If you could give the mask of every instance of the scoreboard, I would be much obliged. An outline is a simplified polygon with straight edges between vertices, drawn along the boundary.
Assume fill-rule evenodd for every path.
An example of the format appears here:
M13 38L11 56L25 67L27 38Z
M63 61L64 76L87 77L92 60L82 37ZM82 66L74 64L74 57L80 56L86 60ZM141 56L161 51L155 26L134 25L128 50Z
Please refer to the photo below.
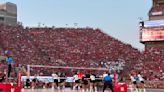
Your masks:
M161 28L142 28L140 31L140 40L141 42L150 41L164 41L164 27L159 27Z
M145 24L143 26L147 28L148 27L160 27L164 26L164 20L153 20L149 21L145 21L143 23Z

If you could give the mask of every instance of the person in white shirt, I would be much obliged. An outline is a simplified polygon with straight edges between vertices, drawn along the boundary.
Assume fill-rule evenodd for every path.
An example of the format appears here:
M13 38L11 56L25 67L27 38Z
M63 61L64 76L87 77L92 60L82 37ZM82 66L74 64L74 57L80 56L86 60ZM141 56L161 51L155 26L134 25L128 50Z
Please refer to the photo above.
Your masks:
M73 76L74 85L73 83L73 90L77 89L76 88L77 86L79 90L80 88L80 81L78 75L78 73L74 73L76 74Z
M137 86L137 82L133 75L134 74L129 74L129 76L131 80L132 85L131 92L133 92L134 89L136 92L138 92Z
M137 76L139 79L139 87L140 87L142 92L145 92L146 91L144 85L144 79L141 74L140 71Z
M107 76L109 75L107 74L109 73L105 72L104 71L103 78Z
M142 84L144 84L144 80L140 73L140 71L137 76L138 76L139 80Z
M59 75L58 77L57 73L53 73L52 75L53 81L52 86L53 90L55 86L57 89L59 85L58 86Z
M91 74L90 77L90 91L92 92L93 90L97 91L96 82L96 75L95 74Z

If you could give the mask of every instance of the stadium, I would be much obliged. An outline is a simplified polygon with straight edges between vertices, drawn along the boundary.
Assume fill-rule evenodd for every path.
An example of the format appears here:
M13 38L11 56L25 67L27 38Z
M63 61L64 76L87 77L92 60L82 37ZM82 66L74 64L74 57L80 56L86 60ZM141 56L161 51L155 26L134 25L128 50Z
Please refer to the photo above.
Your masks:
M86 27L54 27L56 26L48 27L33 27L23 26L22 23L17 21L17 5L9 2L0 5L0 92L54 92L58 91L67 92L102 92L106 81L102 79L105 79L104 75L109 73L113 79L111 84L114 90L113 92L164 92L164 0L152 0L152 6L148 14L149 20L142 20L138 23L139 29L140 42L145 46L143 51L137 49L131 45L109 35L102 30L98 28ZM137 77L138 75L142 75L144 82L142 85ZM131 78L130 73L138 83L134 84ZM78 82L74 81L75 77L73 76L78 76ZM107 87L106 92L110 92Z

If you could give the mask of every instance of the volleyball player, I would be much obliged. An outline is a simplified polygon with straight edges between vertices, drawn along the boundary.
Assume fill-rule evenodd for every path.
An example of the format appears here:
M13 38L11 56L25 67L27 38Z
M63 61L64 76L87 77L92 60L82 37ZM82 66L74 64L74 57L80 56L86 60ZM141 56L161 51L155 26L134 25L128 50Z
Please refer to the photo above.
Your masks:
M90 75L88 74L86 74L86 75L82 77L82 83L81 81L83 90L82 92L88 92L89 90L89 79Z
M58 82L59 78L57 73L53 73L52 76L53 80L52 85L52 89L54 89L54 87L58 88L59 90L58 86Z
M32 89L34 89L35 88L38 81L37 76L37 74L35 74L33 79L32 80Z
M138 92L137 86L137 82L134 76L132 75L134 74L129 74L131 80L132 86L132 87L131 91L136 90Z
M142 78L140 71L137 76L138 76L139 80L139 87L140 87L142 92L145 92L144 83L144 81L143 76Z
M73 85L73 90L77 89L76 88L77 86L79 90L80 88L80 79L78 77L78 73L75 73L73 77L74 84Z
M60 77L59 85L62 86L63 90L65 87L65 79L66 81L65 76L66 78L65 73L62 73L59 75Z
M96 82L96 75L95 74L91 74L90 77L90 91L94 91L93 90L97 91Z

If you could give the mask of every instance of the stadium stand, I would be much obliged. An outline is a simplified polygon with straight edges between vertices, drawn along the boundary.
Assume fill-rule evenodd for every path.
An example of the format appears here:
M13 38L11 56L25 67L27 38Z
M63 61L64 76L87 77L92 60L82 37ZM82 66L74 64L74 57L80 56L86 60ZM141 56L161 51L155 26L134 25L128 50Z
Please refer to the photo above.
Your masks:
M5 54L13 56L14 62L13 67L24 66L25 68L27 64L39 65L64 66L79 67L83 66L88 67L102 67L106 68L110 67L114 68L116 67L119 71L124 70L122 72L126 79L128 79L128 71L132 72L139 71L143 73L146 80L160 81L164 81L164 49L154 48L146 48L145 51L140 51L128 44L122 42L104 33L100 29L86 28L56 28L52 27L36 28L27 28L29 27L24 28L23 26L19 25L15 27L3 25L1 23L0 28L0 52L2 57ZM51 75L52 71L53 70L40 68L34 68L32 74L33 75L37 73ZM65 72L67 76L70 74ZM62 69L57 70L62 72ZM163 84L159 84L158 88L159 86ZM151 86L151 82L149 85ZM14 76L14 72L13 73Z

